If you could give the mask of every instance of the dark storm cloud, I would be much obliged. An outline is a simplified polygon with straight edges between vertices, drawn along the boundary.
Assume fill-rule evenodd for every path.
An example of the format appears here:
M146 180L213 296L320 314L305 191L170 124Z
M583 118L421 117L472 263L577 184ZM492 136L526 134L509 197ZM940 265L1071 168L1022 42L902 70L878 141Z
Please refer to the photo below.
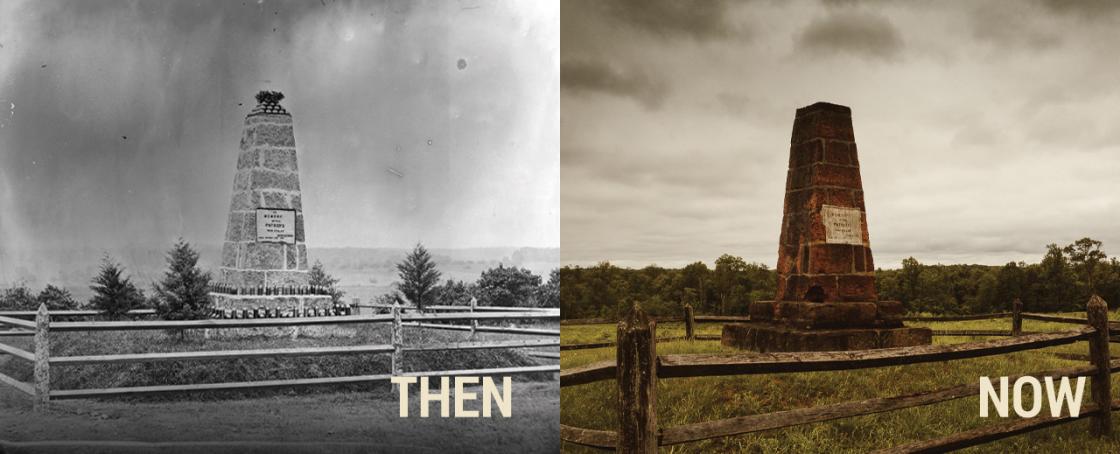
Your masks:
M1040 1L930 2L841 1L752 2L748 5L728 4L727 24L748 24L752 39L697 39L687 33L652 37L612 15L591 14L563 0L563 58L609 62L619 68L655 68L657 79L672 89L657 109L645 109L614 94L563 89L561 231L565 264L592 264L604 260L625 266L680 265L729 253L773 266L780 226L791 126L795 109L821 100L852 106L868 214L868 226L877 264L890 269L910 255L924 262L1002 264L1012 261L1038 262L1048 243L1067 244L1085 235L1102 241L1113 256L1120 245L1120 202L1115 175L1120 174L1120 111L1114 43L1120 41L1120 21L1107 5L1047 5Z
M1017 8L997 3L978 3L969 18L972 29L972 34L977 40L991 44L1001 49L1023 49L1033 51L1045 50L1059 47L1062 43L1061 30L1057 28L1052 20L1044 20L1031 12L1033 5L1025 5Z
M898 31L885 16L865 12L839 11L820 18L813 20L797 38L798 49L816 54L826 54L842 53L877 59L893 59L899 56L903 48L902 39Z
M618 0L599 3L606 12L623 23L640 30L667 38L678 35L700 40L727 37L742 31L727 22L729 1L725 0Z
M1041 4L1050 10L1059 13L1080 15L1085 18L1102 18L1120 11L1120 2L1112 0L1040 0Z
M667 93L667 88L665 84L654 79L646 73L634 70L622 71L604 62L591 60L575 59L562 60L560 82L563 89L575 94L597 92L631 98L648 108L656 108L660 106Z

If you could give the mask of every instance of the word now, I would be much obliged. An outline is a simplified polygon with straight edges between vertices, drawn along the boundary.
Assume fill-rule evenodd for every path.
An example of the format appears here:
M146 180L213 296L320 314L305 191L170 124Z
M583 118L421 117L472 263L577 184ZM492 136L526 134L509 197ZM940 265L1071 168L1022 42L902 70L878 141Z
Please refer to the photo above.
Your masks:
M1075 417L1079 415L1084 386L1085 377L1077 377L1076 386L1076 392L1070 389L1069 377L1062 377L1056 393L1052 376L1044 378L1051 416L1056 417L1060 416L1063 403L1069 406L1070 416ZM1043 401L1040 397L1042 386L1037 378L1026 376L1017 379L1014 384L1013 395L1013 406L1017 416L1027 418L1036 416L1040 413ZM1005 376L999 378L1000 388L998 392L994 388L991 380L987 377L980 377L980 417L989 417L989 405L994 405L999 416L1005 418L1009 416L1008 396L1009 378ZM1032 405L1030 409L1023 409L1023 387L1028 384L1032 389Z
M511 396L511 377L502 377L503 383L500 391L491 377L465 376L455 377L455 395L454 418L474 418L479 417L479 410L465 410L465 402L476 400L477 393L464 391L464 385L477 385L481 380L482 388L482 417L491 417L493 405L497 407L501 416L508 418L511 416L512 403ZM440 377L440 390L437 394L431 392L429 386L429 377L419 377L420 417L424 418L429 417L429 406L432 401L438 401L440 405L440 417L450 417L450 394L449 377ZM393 376L391 382L399 385L400 399L400 408L399 415L403 418L409 416L408 393L408 385L417 383L417 377L403 377Z

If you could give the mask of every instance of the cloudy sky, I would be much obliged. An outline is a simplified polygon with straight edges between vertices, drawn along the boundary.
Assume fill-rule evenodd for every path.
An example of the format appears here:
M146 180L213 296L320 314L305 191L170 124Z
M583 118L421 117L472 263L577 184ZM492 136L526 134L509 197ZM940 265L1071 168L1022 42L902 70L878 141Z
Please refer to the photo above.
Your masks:
M407 247L420 240L430 247L559 246L559 6L551 2L520 2L495 0L346 2L327 0L287 1L0 1L0 270L44 251L89 248L109 250L146 244L164 250L178 235L199 244L219 244L224 235L242 125L259 89L279 90L287 94L283 104L294 117L309 247Z
M562 260L569 264L592 264L605 259L624 266L675 265L700 260L710 263L723 252L775 266L791 128L795 109L821 100L851 106L860 156L872 246L879 266L896 268L907 255L925 262L1001 264L1014 260L1038 262L1048 243L1067 244L1085 235L1103 241L1105 251L1120 256L1120 65L1114 45L1120 41L1120 1L879 2L875 1L719 1L671 2L564 0L561 7L561 190Z

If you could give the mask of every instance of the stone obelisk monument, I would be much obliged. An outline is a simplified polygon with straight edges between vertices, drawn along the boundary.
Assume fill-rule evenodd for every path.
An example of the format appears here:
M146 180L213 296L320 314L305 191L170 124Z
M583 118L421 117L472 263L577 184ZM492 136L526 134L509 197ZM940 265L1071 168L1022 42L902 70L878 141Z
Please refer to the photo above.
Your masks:
M292 117L279 103L283 98L282 93L263 91L256 95L258 104L246 117L241 140L218 281L211 295L218 310L264 308L303 315L306 310L330 307L331 299L324 290L310 287L302 202Z
M904 327L901 319L904 309L898 301L878 301L863 192L850 108L828 103L817 103L797 110L793 129L777 265L779 280L775 300L752 303L749 308L751 323L725 325L722 336L723 345L764 352L853 350L930 344L932 335L929 329Z

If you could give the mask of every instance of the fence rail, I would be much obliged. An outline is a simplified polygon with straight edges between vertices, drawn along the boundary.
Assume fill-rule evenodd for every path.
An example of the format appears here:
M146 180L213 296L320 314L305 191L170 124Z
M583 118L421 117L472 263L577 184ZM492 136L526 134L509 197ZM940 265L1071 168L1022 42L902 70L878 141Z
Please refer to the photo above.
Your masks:
M218 319L183 321L96 321L50 322L54 314L41 305L34 322L0 315L0 325L16 326L18 334L34 336L35 351L27 351L0 342L0 353L34 363L34 382L26 383L0 373L0 382L33 397L39 409L53 399L80 398L163 393L257 389L387 381L394 375L416 376L502 375L559 372L559 364L481 369L411 372L404 372L404 353L422 351L554 347L559 346L559 339L501 340L474 340L478 332L508 332L559 337L559 331L525 329L477 325L479 320L494 321L532 319L559 319L559 312L529 311L476 312L467 307L471 312L449 313L421 313L403 314L401 306L395 306L390 314L260 319ZM389 374L239 382L82 389L50 389L51 368L77 365L179 361L198 361L248 358L341 355L350 354L391 354L391 369ZM334 324L368 324L385 323L392 325L391 344L209 351L135 353L77 356L50 356L49 337L52 332L83 332L170 329L211 329L285 327ZM470 331L470 341L425 345L404 346L402 331L405 326L438 327ZM471 326L428 323L420 322L444 322L470 320Z
M90 317L104 314L100 311L94 310L49 310L50 317ZM35 317L38 311L0 311L0 316L15 317ZM127 316L147 316L156 314L155 309L136 309L125 312Z
M1109 324L1106 303L1095 295L1088 303L1086 325L1062 332L1025 334L1021 331L1022 304L1015 300L1010 338L951 345L934 345L857 351L714 355L708 354L656 355L656 322L650 319L636 306L618 326L617 358L560 371L561 388L612 379L617 381L619 431L610 431L561 425L561 440L591 447L631 452L656 452L658 447L910 408L979 394L979 384L962 384L947 388L898 396L871 399L660 428L657 423L655 390L659 379L670 378L749 374L844 370L956 360L1037 349L1087 340L1090 348L1089 365L1023 374L1008 378L1014 380L1022 376L1045 377L1091 377L1091 404L1082 407L1081 417L1092 417L1091 434L1100 436L1111 433L1111 409L1120 408L1120 401L1111 400L1111 373L1120 371L1120 360L1109 357ZM894 447L884 452L937 452L980 444L1077 419L1068 416L1030 418L1010 423L987 426L938 439Z

